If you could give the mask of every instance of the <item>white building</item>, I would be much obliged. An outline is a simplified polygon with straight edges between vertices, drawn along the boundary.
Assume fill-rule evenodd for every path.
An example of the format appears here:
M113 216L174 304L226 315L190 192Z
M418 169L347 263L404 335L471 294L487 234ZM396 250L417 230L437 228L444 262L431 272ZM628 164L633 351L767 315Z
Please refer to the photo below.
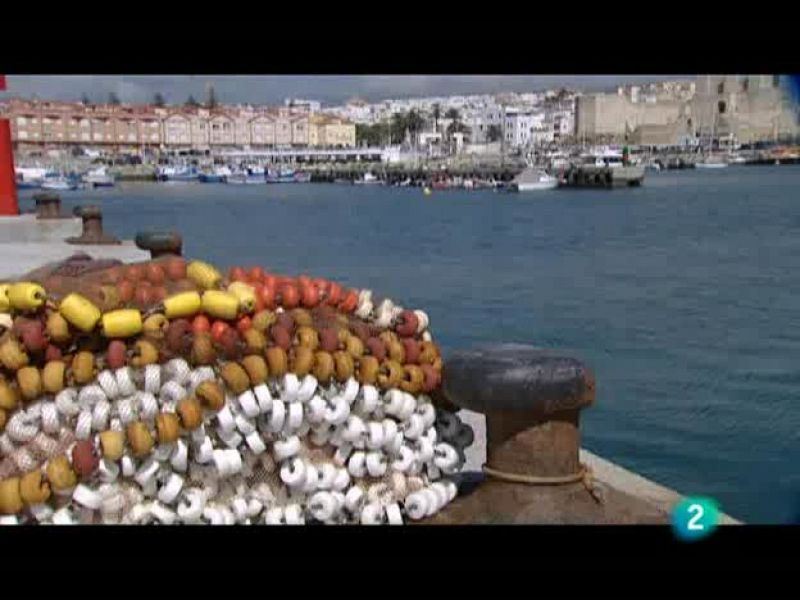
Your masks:
M493 103L482 107L465 109L462 116L463 123L470 128L471 134L470 139L473 144L479 144L488 142L488 135L489 129L493 126L497 126L502 132L503 118L502 107L495 105Z
M511 147L524 147L536 142L536 139L540 139L546 129L544 124L545 116L544 112L538 112L522 109L506 107L505 112L505 119L503 132L505 137L505 143Z

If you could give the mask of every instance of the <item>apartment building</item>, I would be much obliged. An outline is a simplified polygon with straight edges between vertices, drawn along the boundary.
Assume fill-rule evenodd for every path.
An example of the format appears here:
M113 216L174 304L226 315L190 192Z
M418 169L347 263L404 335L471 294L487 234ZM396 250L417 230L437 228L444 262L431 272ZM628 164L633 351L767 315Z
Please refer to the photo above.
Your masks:
M304 112L284 107L220 107L212 110L202 107L168 107L109 105L84 105L80 103L48 102L13 99L0 104L0 114L10 120L13 143L41 145L74 144L111 146L120 148L150 146L206 150L213 147L286 146L355 146L355 124L343 118ZM322 115L324 120L317 127L312 142L311 119Z

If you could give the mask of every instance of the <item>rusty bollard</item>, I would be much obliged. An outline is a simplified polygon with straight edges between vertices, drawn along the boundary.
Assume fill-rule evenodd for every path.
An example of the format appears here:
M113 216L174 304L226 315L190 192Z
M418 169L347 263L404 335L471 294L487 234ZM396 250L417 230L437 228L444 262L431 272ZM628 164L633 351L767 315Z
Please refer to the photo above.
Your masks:
M52 193L45 192L35 194L33 197L36 207L36 219L53 219L70 218L61 214L61 201L59 196Z
M92 245L108 245L121 243L118 239L104 233L102 223L102 210L97 206L92 205L83 207L76 207L73 212L82 219L83 225L82 234L78 237L67 238L66 242L71 244Z
M444 363L443 385L445 398L458 407L486 415L487 453L483 482L470 494L461 497L428 522L446 524L493 523L600 523L608 521L598 490L593 488L590 474L579 462L580 439L579 412L593 402L595 397L595 380L592 371L578 360L555 352L518 344L496 344L455 352Z
M165 232L151 231L138 233L135 238L135 243L138 248L149 251L153 259L166 255L182 256L182 238L180 234L176 232Z

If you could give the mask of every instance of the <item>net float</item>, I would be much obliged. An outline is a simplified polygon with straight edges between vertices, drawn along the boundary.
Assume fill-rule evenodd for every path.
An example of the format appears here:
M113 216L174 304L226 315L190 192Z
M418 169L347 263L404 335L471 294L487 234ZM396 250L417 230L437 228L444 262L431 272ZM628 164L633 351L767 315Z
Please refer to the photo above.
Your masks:
M125 279L135 284L141 281L144 277L144 270L142 266L138 265L129 265L124 271L124 275Z
M354 290L349 290L344 298L338 306L341 311L345 313L351 313L357 308L359 300L358 292Z
M11 308L11 303L8 297L7 293L10 286L9 284L0 284L0 313L8 312Z
M11 308L18 311L25 312L29 312L36 311L44 305L46 298L46 293L44 287L36 283L30 282L20 282L18 283L10 284L6 289L5 295Z
M239 302L239 308L242 313L251 313L255 311L256 297L256 292L254 287L246 283L239 281L235 281L227 286L227 291L235 296Z
M296 308L300 302L300 293L295 285L287 283L285 283L278 288L278 296L280 305L287 309Z
M60 314L73 326L77 329L83 332L88 332L92 331L100 319L102 315L98 307L93 304L90 300L79 294L73 292L64 298L60 303L58 309Z
M134 336L143 331L143 323L141 311L134 309L120 309L103 314L101 321L102 333L106 338L126 338Z
M172 257L165 261L164 265L166 274L168 278L174 281L183 280L186 276L186 262L184 259L177 257Z
M201 297L203 311L214 318L228 320L234 320L239 313L239 301L236 296L228 292L220 290L206 290Z
M211 265L202 261L193 261L187 265L186 273L189 279L202 289L207 290L218 287L222 280L222 277L218 270Z
M47 317L45 328L46 335L53 343L60 344L66 342L70 339L69 324L59 312L51 312Z

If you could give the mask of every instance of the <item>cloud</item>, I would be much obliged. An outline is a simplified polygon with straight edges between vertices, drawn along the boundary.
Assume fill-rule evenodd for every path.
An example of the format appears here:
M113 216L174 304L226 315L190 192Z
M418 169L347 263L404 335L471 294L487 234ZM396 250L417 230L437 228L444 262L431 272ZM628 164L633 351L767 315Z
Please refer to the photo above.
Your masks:
M525 92L564 86L594 90L611 88L620 83L650 81L677 78L673 77L646 75L357 75L294 75L262 76L206 75L149 76L95 75L8 75L8 94L60 100L80 100L85 93L94 101L106 101L110 92L115 92L123 102L139 103L151 101L155 93L162 93L169 103L183 103L191 93L198 100L206 97L206 85L213 84L218 98L224 102L246 102L270 104L282 103L286 97L297 96L318 99L328 104L340 103L356 95L372 100L425 95L440 96L453 94L496 93L507 91Z

